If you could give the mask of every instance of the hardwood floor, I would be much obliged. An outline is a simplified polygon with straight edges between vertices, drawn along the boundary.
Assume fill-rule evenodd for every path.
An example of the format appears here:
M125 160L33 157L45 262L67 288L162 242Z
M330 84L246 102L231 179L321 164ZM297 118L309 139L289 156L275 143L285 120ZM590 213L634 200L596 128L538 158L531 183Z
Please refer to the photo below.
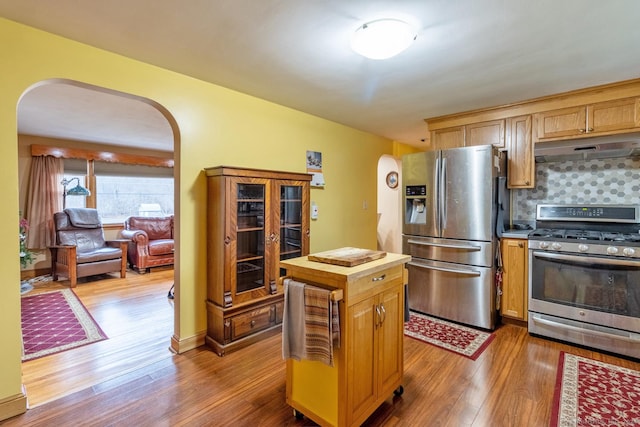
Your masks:
M144 276L129 270L126 279L120 279L118 275L105 275L96 280L81 279L74 291L109 339L96 343L22 363L23 376L30 407L35 407L52 400L115 378L121 377L129 372L163 359L170 359L173 355L169 349L170 339L173 333L173 300L167 299L167 293L173 282L173 269L156 269ZM69 287L69 281L37 283L31 294Z
M135 286L121 284L119 279L101 281L77 288L77 293L109 336L108 340L47 358L25 363L24 369L29 398L44 402L61 395L48 403L38 404L25 414L7 421L5 425L95 425L180 426L184 425L247 426L314 426L308 419L296 420L285 402L285 364L281 357L281 338L277 335L222 357L203 347L178 355L168 353L168 344L172 329L171 302L167 301L166 294L172 279L170 275L152 273ZM405 336L405 369L404 394L400 397L391 397L365 422L366 426L545 426L549 424L559 353L565 351L640 371L640 362L530 336L523 327L505 323L496 329L496 338L475 362Z

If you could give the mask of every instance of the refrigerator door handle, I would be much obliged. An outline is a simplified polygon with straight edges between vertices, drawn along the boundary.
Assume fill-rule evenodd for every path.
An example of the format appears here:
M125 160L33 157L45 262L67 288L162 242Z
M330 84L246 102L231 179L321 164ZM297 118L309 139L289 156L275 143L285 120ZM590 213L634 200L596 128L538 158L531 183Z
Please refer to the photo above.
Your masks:
M446 227L447 221L447 202L446 179L447 172L446 163L446 158L441 156L441 168L439 184L440 186L440 195L439 197L440 205L439 209L440 213L440 222L439 226L440 230L439 236L442 236L443 231Z
M437 152L435 163L435 170L433 178L435 185L434 184L435 192L435 200L432 196L431 201L434 205L435 213L435 222L436 236L441 236L441 208L440 181L441 175L440 171L441 167L441 161L440 152Z
M447 248L460 249L470 250L477 251L481 250L483 248L481 246L473 245L462 245L450 244L430 242L418 241L410 239L406 243L425 246L431 246Z
M473 270L466 270L458 269L443 267L439 267L421 264L412 262L408 262L407 265L412 266L419 268L426 269L430 269L440 271L466 275L473 276L480 276L481 274L480 272Z

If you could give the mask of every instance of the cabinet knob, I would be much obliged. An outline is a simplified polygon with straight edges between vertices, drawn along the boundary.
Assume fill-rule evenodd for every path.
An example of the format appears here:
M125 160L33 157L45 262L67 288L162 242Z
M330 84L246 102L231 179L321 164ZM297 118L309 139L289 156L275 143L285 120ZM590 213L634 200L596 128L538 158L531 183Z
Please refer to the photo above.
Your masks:
M588 128L587 131L589 132L593 132L594 130L594 128Z
M519 242L518 245L519 248L523 248L524 246L525 245L521 242Z
M525 181L525 185L530 185L530 181L526 180L528 181Z
M578 129L579 133L585 133L586 131L586 129Z
M372 281L376 282L377 281L381 281L385 279L386 278L386 274L385 274L381 275L382 276L372 278Z
M256 326L255 325L255 320L251 320L250 325L252 327Z
M226 236L224 240L225 245L229 245L230 241L231 243L231 238L228 236Z

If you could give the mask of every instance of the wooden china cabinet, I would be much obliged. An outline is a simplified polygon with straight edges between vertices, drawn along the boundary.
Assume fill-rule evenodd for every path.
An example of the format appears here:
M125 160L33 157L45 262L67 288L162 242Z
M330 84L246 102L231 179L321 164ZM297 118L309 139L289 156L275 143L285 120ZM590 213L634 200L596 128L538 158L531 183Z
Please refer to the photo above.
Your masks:
M282 274L279 264L281 260L307 255L309 251L309 184L312 176L308 174L219 166L205 169L208 190L207 211L207 334L205 341L219 355L243 347L280 330L283 311L283 288L279 280Z

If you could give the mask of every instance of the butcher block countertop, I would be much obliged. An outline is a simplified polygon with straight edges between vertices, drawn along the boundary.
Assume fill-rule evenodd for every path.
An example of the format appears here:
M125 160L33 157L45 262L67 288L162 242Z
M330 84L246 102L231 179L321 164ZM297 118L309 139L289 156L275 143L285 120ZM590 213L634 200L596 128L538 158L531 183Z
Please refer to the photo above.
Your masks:
M351 267L382 258L386 256L386 252L349 247L342 248L314 254L307 255L309 260L348 267Z
M287 270L287 277L292 277L297 280L331 289L343 289L345 301L347 305L365 297L376 288L392 282L400 277L406 283L404 264L411 261L411 256L397 253L386 253L386 256L350 267L311 260L316 254L280 261L280 266ZM336 250L337 254L345 248Z

